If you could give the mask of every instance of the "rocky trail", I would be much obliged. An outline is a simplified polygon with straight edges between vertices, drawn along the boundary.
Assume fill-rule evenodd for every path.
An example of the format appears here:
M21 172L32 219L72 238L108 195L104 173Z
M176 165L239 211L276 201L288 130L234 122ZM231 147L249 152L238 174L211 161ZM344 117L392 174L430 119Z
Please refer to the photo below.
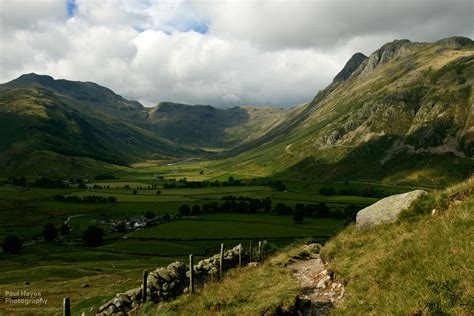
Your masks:
M342 283L333 280L333 275L327 270L325 265L321 259L319 254L311 254L309 257L300 259L293 259L293 262L288 266L302 286L303 292L299 297L298 304L298 308L300 315L308 316L323 315L329 315L331 308L343 300L345 290Z

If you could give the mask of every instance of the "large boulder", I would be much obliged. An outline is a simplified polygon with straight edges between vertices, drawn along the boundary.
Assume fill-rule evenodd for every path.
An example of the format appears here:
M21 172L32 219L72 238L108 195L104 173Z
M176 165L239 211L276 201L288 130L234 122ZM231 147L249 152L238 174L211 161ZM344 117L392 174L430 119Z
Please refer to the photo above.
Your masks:
M409 192L390 196L380 200L372 205L361 210L357 213L356 220L356 226L361 229L370 227L385 223L395 222L400 212L409 208L413 201L428 193L422 190L417 190Z

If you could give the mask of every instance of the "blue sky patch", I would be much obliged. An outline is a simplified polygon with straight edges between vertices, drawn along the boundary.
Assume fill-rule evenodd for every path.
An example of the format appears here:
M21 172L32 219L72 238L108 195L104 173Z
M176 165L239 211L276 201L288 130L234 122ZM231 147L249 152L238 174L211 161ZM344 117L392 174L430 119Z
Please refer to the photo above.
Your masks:
M194 31L202 34L206 34L208 32L209 28L207 24L201 22L197 24L191 26L190 29L194 30Z
M69 17L75 16L74 15L74 13L77 7L76 3L75 5L75 0L66 0L67 6L67 13Z

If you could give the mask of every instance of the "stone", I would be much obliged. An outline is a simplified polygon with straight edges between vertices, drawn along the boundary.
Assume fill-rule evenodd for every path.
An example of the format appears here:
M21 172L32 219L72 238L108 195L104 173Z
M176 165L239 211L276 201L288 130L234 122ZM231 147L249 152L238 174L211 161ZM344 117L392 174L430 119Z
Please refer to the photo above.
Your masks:
M119 309L123 310L127 310L131 309L132 303L132 301L129 296L128 296L124 294L118 294L116 298L113 299L113 304Z
M427 194L427 192L423 190L417 190L409 192L390 196L380 200L372 205L361 210L357 213L356 220L356 225L358 229L363 229L386 223L390 223L396 221L400 212L408 209L413 202L422 196Z
M111 304L107 309L106 312L109 314L113 314L118 312L119 310L115 305Z
M325 289L326 287L326 280L324 279L322 279L318 282L317 287L319 289Z
M80 287L83 288L88 288L89 286L89 284L85 283L83 285L82 283Z
M166 281L169 281L171 277L168 271L164 268L159 268L161 269L156 270L157 275L162 279Z
M344 296L345 292L345 288L343 286L340 293L340 295L336 298L339 300L341 300Z

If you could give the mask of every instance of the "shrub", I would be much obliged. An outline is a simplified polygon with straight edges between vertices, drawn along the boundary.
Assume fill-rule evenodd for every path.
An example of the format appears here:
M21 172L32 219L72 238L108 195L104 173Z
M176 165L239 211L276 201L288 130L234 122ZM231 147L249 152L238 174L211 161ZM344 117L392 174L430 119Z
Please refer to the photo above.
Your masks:
M2 247L5 252L12 254L17 254L21 251L22 243L20 239L17 235L10 235L5 237Z
M58 234L58 229L52 223L48 223L43 227L42 234L45 240L48 241L50 241L55 240Z
M88 246L92 247L96 247L102 245L103 241L103 237L104 233L103 229L96 226L90 226L82 233L82 238L86 244Z
M182 205L181 205L178 210L181 215L185 216L190 214L191 212L191 211L190 207L186 204Z
M303 222L304 218L304 211L302 209L298 208L299 209L295 209L293 217L293 222L296 224L301 224Z

